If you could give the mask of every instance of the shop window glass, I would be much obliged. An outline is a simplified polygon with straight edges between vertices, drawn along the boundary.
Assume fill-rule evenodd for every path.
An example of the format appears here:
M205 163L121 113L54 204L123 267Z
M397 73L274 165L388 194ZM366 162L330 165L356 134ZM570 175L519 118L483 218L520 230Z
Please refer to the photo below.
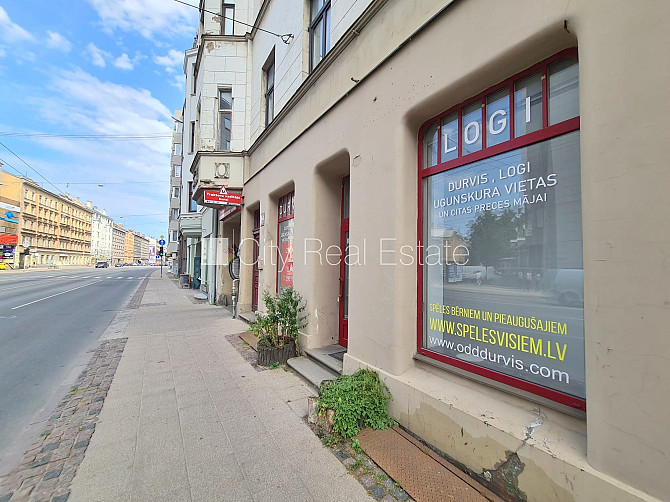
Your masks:
M518 137L541 129L542 125L542 87L541 72L539 71L519 80L515 84L514 100L515 104L515 136Z
M549 125L553 125L578 116L579 114L579 85L578 65L576 60L560 60L548 66L548 73Z
M487 146L492 146L501 143L510 139L510 119L509 90L505 88L487 96L487 104L486 108L487 120Z
M441 131L442 135L441 142L442 140L441 162L452 160L458 157L458 135L459 131L458 126L458 113L452 113L442 119Z
M482 110L481 103L478 101L463 108L463 117L462 121L463 125L462 138L462 154L465 155L481 150L482 146Z
M429 126L425 133L423 143L423 167L426 168L437 165L438 161L438 123L436 122Z

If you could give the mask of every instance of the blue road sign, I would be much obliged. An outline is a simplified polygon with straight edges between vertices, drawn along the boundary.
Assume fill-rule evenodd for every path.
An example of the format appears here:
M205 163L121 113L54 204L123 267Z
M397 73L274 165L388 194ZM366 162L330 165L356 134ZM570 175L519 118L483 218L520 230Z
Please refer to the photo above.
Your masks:
M159 245L163 246L165 245L165 241L164 239L160 239L159 241Z

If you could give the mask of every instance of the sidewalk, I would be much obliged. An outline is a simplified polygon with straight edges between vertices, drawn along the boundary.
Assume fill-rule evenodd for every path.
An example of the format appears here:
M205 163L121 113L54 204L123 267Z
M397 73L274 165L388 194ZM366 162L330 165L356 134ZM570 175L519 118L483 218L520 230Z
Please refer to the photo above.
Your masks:
M157 270L147 282L146 290L125 331L114 336L127 337L127 342L84 458L74 477L68 501L238 501L370 501L367 492L312 432L302 418L307 414L307 397L314 392L294 374L280 369L259 372L252 367L224 337L247 330L244 322L235 319L224 309L190 301L193 291L179 290L166 275L161 279Z

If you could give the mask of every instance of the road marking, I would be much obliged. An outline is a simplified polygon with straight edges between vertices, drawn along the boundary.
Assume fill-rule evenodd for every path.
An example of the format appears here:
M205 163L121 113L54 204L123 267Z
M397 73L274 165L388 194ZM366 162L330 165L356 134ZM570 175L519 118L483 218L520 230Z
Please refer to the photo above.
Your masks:
M109 279L113 279L112 278L111 276L109 276L105 278Z
M132 275L131 277L126 278L128 279L133 279Z
M48 299L79 289L89 286L98 282L102 282L99 280L91 283L74 288L55 294L21 305L12 308L12 310L18 309L44 300Z

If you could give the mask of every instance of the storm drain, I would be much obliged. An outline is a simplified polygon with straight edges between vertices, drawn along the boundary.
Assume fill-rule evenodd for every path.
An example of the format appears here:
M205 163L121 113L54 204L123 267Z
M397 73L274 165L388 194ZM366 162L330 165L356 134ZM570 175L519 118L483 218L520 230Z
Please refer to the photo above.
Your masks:
M357 437L361 447L370 458L393 479L400 484L411 497L420 502L437 501L470 502L503 502L499 497L473 480L400 429L395 427L387 430L374 430L367 428L361 431Z

